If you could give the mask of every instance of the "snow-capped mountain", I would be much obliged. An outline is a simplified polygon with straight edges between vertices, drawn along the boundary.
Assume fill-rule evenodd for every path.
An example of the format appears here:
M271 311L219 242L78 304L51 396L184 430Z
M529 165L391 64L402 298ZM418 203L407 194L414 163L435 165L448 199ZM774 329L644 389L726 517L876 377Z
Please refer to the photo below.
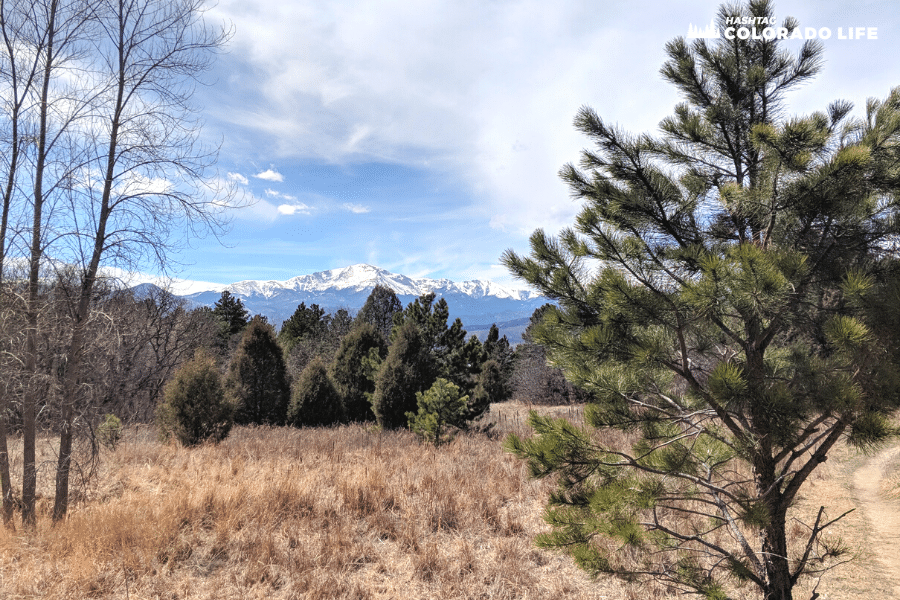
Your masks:
M242 281L226 286L185 296L194 304L212 306L225 290L240 298L251 314L264 314L276 328L292 315L299 303L317 304L329 313L344 307L353 314L360 309L376 285L392 288L404 306L419 296L431 292L447 301L451 319L460 318L470 333L479 333L495 322L512 341L518 341L520 334L534 310L545 303L547 299L531 291L511 290L490 281L476 280L457 283L447 279L416 279L365 264L356 265L295 277L285 281Z

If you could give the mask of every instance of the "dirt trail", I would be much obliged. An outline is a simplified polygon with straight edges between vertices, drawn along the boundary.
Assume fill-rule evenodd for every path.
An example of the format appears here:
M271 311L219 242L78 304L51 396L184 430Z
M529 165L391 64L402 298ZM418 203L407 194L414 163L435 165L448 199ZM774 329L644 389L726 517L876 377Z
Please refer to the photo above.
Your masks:
M900 447L890 447L867 459L853 474L853 491L858 503L871 525L872 536L868 544L878 562L883 566L885 575L891 579L894 585L895 597L900 598L900 507L897 502L886 499L880 494L884 466L900 452Z

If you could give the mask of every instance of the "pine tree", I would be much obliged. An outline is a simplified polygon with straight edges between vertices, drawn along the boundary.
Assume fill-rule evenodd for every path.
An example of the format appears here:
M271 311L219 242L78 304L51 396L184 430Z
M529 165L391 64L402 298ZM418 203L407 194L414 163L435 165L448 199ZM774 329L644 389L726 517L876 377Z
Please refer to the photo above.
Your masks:
M391 288L378 284L373 289L363 306L357 314L355 319L356 323L366 322L375 327L387 341L390 337L394 314L401 312L403 307L395 292Z
M281 349L276 341L273 328L262 318L254 317L245 329L231 362L225 384L227 392L235 407L235 422L239 424L264 424L279 425L285 423L290 392L285 365Z
M510 384L514 366L514 352L506 336L500 337L498 328L496 324L492 324L483 346L486 361L493 361L497 363L499 379L495 380L497 384L491 383L493 402L499 402L507 400L511 394Z
M228 290L224 290L221 295L220 299L215 302L213 310L213 314L217 317L222 324L223 336L229 338L234 335L241 333L248 323L249 314L240 298L233 296Z
M542 545L567 549L585 569L628 577L651 576L673 587L708 598L726 598L728 579L754 587L765 600L790 600L797 581L834 565L845 549L821 536L840 516L828 520L823 511L802 529L804 538L789 545L786 525L798 493L840 440L859 446L873 444L896 432L887 419L900 405L897 361L875 320L894 257L887 249L899 232L900 88L883 101L869 100L864 119L850 118L851 104L839 101L810 116L782 119L783 93L810 79L822 64L822 45L808 40L794 57L775 39L724 39L669 42L662 74L686 99L661 124L661 136L629 135L608 125L589 108L582 108L574 122L597 146L583 153L580 168L565 165L560 174L584 205L573 226L554 239L536 230L529 259L508 251L503 260L513 272L559 304L549 309L533 335L569 379L595 396L584 417L591 428L627 430L635 443L618 444L562 421L531 415L534 439L509 438L508 447L526 459L534 476L555 476L561 486L551 496L546 518L554 530L538 539ZM716 18L722 31L735 16L773 17L770 2L755 0L745 5L722 5ZM792 32L798 24L789 17L782 25Z
M317 358L312 361L303 372L294 387L288 412L288 422L296 427L311 426L329 426L342 422L345 417L345 410L340 396L329 376L326 364L323 360Z
M427 442L438 446L452 439L451 432L453 428L459 428L464 421L464 416L468 402L468 396L463 395L457 386L443 378L438 378L432 386L425 392L416 392L417 412L407 412L407 417L410 429Z
M462 418L465 422L477 420L489 409L491 402L501 402L508 399L508 392L500 365L497 361L492 359L484 362L472 394L465 408Z
M545 304L535 310L530 319L530 323L522 335L523 342L515 348L512 372L509 381L509 393L519 401L529 404L563 405L572 404L580 404L590 400L590 395L567 380L560 369L548 364L545 348L534 341L533 333L536 326L540 324L546 312L552 308L552 304Z
M297 308L290 318L284 321L278 335L278 339L287 355L295 345L304 342L311 342L314 346L323 338L328 327L328 322L324 310L314 303L308 308L303 301Z
M353 330L343 340L331 367L331 378L343 401L347 419L351 421L370 421L375 419L372 409L371 397L375 390L375 373L371 372L369 358L373 351L380 362L387 356L387 345L380 333L373 325L363 322L354 326Z
M193 359L177 370L172 379L165 387L164 400L157 408L157 422L163 437L174 437L183 444L189 446L208 441L218 442L227 437L232 425L232 406L226 400L215 360L200 349L196 353Z
M387 356L383 362L377 376L375 392L373 398L373 409L378 425L386 429L401 428L407 424L406 413L416 410L416 393L428 389L434 383L433 368L429 362L422 333L414 323L406 323L396 329Z
M449 309L446 300L442 298L436 302L436 295L432 292L421 296L409 304L402 312L395 315L392 342L399 328L405 324L413 324L419 329L424 347L424 374L428 382L425 389L431 385L437 377L443 377L466 389L470 387L469 383L470 375L479 373L483 355L480 342L476 339L466 342L466 333L460 319L456 319L448 327ZM471 360L477 356L478 364L472 365Z

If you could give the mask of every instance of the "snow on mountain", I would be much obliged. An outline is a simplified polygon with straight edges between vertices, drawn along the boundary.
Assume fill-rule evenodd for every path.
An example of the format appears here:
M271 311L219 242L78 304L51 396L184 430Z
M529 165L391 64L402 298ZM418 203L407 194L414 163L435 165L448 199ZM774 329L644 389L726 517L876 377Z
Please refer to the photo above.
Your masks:
M365 264L357 264L352 266L295 277L285 281L261 281L251 280L238 282L224 287L233 294L248 297L257 295L269 298L282 291L289 290L299 292L370 291L378 284L391 288L396 294L418 296L433 291L437 294L446 293L460 293L477 298L488 296L518 300L530 300L538 296L535 292L508 289L489 281L475 280L456 283L448 279L414 279Z
M511 290L490 281L476 280L457 283L447 279L412 278L365 264L356 265L295 277L285 281L243 281L224 286L230 293L240 298L251 314L263 314L277 327L290 316L301 302L318 305L330 313L342 307L354 313L360 309L377 284L392 288L404 306L419 296L431 292L447 300L451 319L459 317L470 331L485 330L493 323L500 325L507 322L517 331L510 331L510 339L518 338L523 320L529 318L536 308L547 302L546 298L528 290ZM183 296L195 304L211 306L219 299L223 287Z

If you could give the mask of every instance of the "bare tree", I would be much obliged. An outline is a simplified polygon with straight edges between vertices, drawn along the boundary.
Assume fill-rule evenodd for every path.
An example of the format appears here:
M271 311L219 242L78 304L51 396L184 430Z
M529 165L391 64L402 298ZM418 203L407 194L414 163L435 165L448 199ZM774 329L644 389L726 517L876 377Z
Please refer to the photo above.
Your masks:
M28 258L28 285L26 295L26 313L24 370L33 377L37 376L38 355L37 350L41 270L48 241L46 224L53 214L56 199L63 192L80 157L71 152L70 135L86 106L83 95L74 96L75 87L63 80L83 57L90 23L87 3L82 0L48 0L30 3L13 3L12 7L3 6L6 49L10 78L15 79L20 100L13 103L14 113L6 115L14 130L17 153L27 148L24 155L17 154L15 167L8 170L7 185L12 203L16 178L30 180L31 199L23 198L23 209L31 208L31 226L25 241ZM35 465L35 409L37 400L36 385L26 385L23 406L23 524L33 526L35 519L36 470ZM18 160L29 160L27 167L20 166ZM21 63L22 69L11 66ZM20 129L27 128L27 135Z
M214 347L218 333L217 323L200 311L188 309L185 301L164 290L155 287L149 291L137 293L131 290L116 289L101 299L95 310L102 313L112 326L111 336L99 341L97 356L90 359L92 365L103 363L110 374L93 382L96 392L96 409L101 412L110 412L128 422L148 423L154 421L156 408L165 384L177 368L192 358L197 347Z
M60 441L53 520L61 520L67 512L74 409L80 379L86 326L90 315L92 294L102 262L131 266L147 255L163 264L175 224L193 230L198 227L217 229L221 225L222 189L212 189L207 170L214 165L218 152L202 147L198 141L200 126L192 102L196 79L209 68L216 51L226 42L231 32L206 26L203 20L203 3L199 0L108 0L94 4L92 17L100 33L94 45L96 83L105 90L93 112L88 137L98 151L92 162L86 165L73 198L72 213L88 217L71 241L73 251L82 266L81 290L72 310L73 325L62 386Z
M89 349L92 312L97 305L97 286L106 266L132 268L154 263L165 266L168 251L192 234L220 230L230 198L228 187L210 173L218 152L199 143L200 123L192 101L195 84L230 35L230 30L205 25L201 0L42 0L9 3L0 0L3 53L0 64L3 108L3 212L0 216L0 278L9 252L7 226L9 215L25 215L18 252L27 258L27 286L20 291L24 308L24 340L21 354L23 456L22 521L28 528L35 523L36 467L35 463L36 407L41 396L58 398L56 428L60 435L53 520L63 519L68 508L74 421L89 382L82 365ZM41 337L42 311L66 317L66 339L60 346L58 369L45 371ZM12 514L4 416L9 396L5 395L0 403L0 482L4 498L4 519L8 524ZM49 308L42 285L58 266L65 266L67 284L58 289L67 309Z

